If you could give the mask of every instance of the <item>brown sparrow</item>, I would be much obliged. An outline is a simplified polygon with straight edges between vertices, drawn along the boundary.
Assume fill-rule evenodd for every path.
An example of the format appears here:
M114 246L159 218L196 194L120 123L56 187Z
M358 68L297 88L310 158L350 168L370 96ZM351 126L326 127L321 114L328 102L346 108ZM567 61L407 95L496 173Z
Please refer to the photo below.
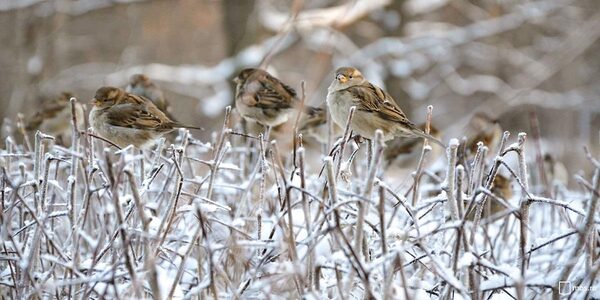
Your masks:
M500 174L496 174L496 176L494 179L492 189L491 191L497 196L507 201L507 202L512 198L513 194L513 190L511 177Z
M99 135L115 143L120 147L124 147L131 144L139 148L147 147L152 145L154 141L163 135L178 128L189 128L202 130L202 128L184 125L172 120L168 117L149 100L140 96L125 92L124 90L114 87L102 87L96 91L92 101L93 107L89 115L90 124Z
M315 138L318 142L324 144L328 142L329 129L327 122L327 112L324 108L307 106L305 109L305 113L302 118L300 122L299 131L305 135ZM342 135L343 131L337 124L333 124L332 140L334 140Z
M491 191L494 195L503 200L509 204L513 194L512 178L498 173L494 179ZM481 218L485 218L504 211L508 209L508 208L495 199L490 198L485 202L485 206L482 212ZM474 218L475 210L471 210L464 218L472 221ZM468 204L467 200L464 204Z
M569 175L566 166L554 156L552 154L546 153L543 157L544 170L546 173L546 178L548 183L552 186L567 187L569 179Z
M236 83L235 105L240 115L246 119L253 120L265 126L274 127L287 121L290 113L293 109L300 106L300 102L297 97L296 91L265 71L260 69L249 68L241 71L233 81Z
M129 83L125 89L126 92L130 93L147 98L159 109L169 117L170 119L175 120L171 114L171 109L168 101L166 100L162 91L150 78L143 74L135 74L130 77Z
M72 130L71 125L72 115L70 102L70 98L75 96L69 92L63 92L57 97L42 100L38 110L27 121L26 130L31 131L38 129L45 133L56 137L65 139L71 136ZM80 102L76 102L75 109L79 129L83 129L84 123L84 110Z
M341 127L345 127L351 106L356 107L350 126L353 131L366 138L373 139L377 129L382 129L385 141L390 140L396 137L423 137L444 147L442 142L418 129L406 116L398 106L393 98L380 88L368 82L356 68L350 67L343 67L336 70L334 79L329 87L326 101L333 121Z
M498 146L503 134L503 130L498 121L485 113L479 112L474 114L465 130L465 136L467 136L466 147L467 145L467 150L472 156L476 153L478 148L477 144L480 140L489 149L488 153L492 155L496 155L496 147Z

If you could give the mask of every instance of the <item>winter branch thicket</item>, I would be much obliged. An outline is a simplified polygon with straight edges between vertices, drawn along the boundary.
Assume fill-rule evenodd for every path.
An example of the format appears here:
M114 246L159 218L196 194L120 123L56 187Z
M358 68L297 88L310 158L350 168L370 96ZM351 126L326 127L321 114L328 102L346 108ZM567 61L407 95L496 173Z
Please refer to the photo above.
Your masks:
M7 72L0 84L1 118L0 138L0 299L587 299L600 299L600 207L600 100L600 7L596 0L476 1L463 0L245 1L186 1L26 0L0 2L0 21L14 20L16 32L0 55L0 68ZM389 92L411 119L446 144L445 148L421 139L400 139L384 142L380 131L372 141L353 136L349 123L356 107L338 137L330 123L325 143L299 127L302 115L293 116L285 125L264 131L241 119L234 106L230 79L245 67L261 67L284 79L301 94L303 105L322 105L335 67L344 65L360 68L366 78ZM131 74L144 73L164 90L179 121L208 129L204 131L179 130L164 136L149 150L118 146L94 132L76 113L78 104L87 104L90 94L102 85L124 86ZM60 91L75 90L80 97L70 98L69 135L26 128L34 99ZM171 55L156 60L149 53ZM0 30L0 41L10 34Z
M53 145L53 137L37 132L32 146L13 143L11 136L1 154L2 253L0 257L2 296L10 298L193 298L265 297L354 298L488 298L494 293L522 299L535 296L562 295L558 283L564 280L585 288L572 291L574 297L596 297L598 266L596 246L597 205L600 188L600 163L590 156L595 173L576 177L585 192L560 191L555 198L541 197L529 183L527 134L521 132L514 144L506 131L496 156L485 156L486 147L480 144L474 162L456 167L458 140L451 140L447 149L448 166L437 170L424 166L406 191L395 190L395 182L384 177L380 164L384 144L375 139L371 151L350 162L350 156L325 157L321 163L315 154L308 157L300 139L295 157L279 152L277 142L268 143L259 137L239 136L228 107L222 130L214 133L211 142L202 142L182 130L171 145L162 140L153 151L141 152L130 147L119 150L75 128L71 148ZM514 176L518 192L509 198L501 198L493 192L494 179L502 168ZM507 163L508 156L515 156L518 162L516 170ZM358 147L354 141L339 140L350 149ZM506 206L492 215L489 207ZM432 147L425 144L424 161ZM319 176L319 165L326 170Z

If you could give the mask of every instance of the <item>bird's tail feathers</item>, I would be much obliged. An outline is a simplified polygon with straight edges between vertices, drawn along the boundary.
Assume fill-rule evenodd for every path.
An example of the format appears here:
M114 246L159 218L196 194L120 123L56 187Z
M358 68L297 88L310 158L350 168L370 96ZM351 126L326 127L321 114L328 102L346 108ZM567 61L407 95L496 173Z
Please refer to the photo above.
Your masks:
M447 146L443 143L443 142L436 138L420 130L421 129L414 128L412 131L412 133L419 137L421 137L429 140L435 143L444 148Z
M202 131L206 131L205 130L203 127L192 126L181 124L176 124L176 127L189 129L193 129Z

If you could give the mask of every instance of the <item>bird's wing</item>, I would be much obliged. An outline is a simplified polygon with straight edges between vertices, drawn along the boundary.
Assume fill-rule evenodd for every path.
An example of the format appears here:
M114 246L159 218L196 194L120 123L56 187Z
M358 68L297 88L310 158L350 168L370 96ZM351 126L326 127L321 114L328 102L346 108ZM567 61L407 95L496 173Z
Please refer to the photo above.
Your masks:
M377 114L380 118L405 124L414 127L414 123L410 122L403 112L397 105L394 99L387 93L380 88L370 83L366 83L360 85L352 86L347 89L353 96L354 101L357 108L359 110Z
M293 107L295 101L297 101L296 96L296 92L290 87L270 75L267 74L263 77L252 77L247 80L241 99L246 105L266 109L285 109Z
M146 84L138 83L134 85L128 85L126 91L130 93L144 97L148 99L154 103L161 111L166 111L168 108L168 103L164 96L164 95L161 89L153 83Z
M153 105L145 103L140 104L130 103L124 103L122 104L118 104L113 106L107 110L107 117L109 125L145 130L150 130L167 131L173 129L173 122L166 117L160 110Z

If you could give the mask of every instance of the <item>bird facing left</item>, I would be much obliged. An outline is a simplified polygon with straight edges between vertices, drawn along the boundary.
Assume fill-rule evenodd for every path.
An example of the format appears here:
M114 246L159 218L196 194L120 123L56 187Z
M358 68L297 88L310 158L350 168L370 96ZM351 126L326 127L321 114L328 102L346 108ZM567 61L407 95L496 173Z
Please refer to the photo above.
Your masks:
M165 134L179 128L185 128L203 130L199 127L184 125L171 119L154 104L148 99L143 97L126 92L120 88L105 86L97 90L92 101L92 108L89 115L89 120L92 127L96 133L121 147L132 145L139 148L146 148L152 146L156 140Z
M290 113L295 108L300 107L300 101L297 97L295 90L282 82L264 70L249 68L241 71L234 81L236 84L236 93L235 102L237 110L244 118L253 120L265 126L277 126L287 121Z
M443 143L415 126L407 117L389 94L365 79L360 71L352 67L343 67L336 70L334 79L328 89L328 94L326 100L333 121L341 127L345 127L351 106L357 107L350 126L353 131L366 138L371 139L375 136L376 129L382 130L386 141L398 137L419 137L427 139L443 147Z

